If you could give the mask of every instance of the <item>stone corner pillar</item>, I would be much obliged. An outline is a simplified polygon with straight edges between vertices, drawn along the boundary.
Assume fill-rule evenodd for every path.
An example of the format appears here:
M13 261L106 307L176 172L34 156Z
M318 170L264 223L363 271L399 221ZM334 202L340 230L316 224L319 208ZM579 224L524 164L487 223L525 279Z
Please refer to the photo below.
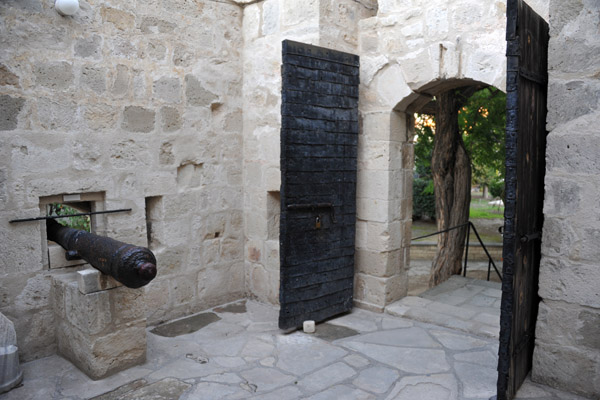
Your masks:
M359 140L358 163L356 248L355 259L355 280L354 301L357 306L378 312L383 312L386 306L406 296L408 291L408 271L411 229L413 144L409 139L408 119L411 117L404 113L388 110L382 111L362 112L362 132Z

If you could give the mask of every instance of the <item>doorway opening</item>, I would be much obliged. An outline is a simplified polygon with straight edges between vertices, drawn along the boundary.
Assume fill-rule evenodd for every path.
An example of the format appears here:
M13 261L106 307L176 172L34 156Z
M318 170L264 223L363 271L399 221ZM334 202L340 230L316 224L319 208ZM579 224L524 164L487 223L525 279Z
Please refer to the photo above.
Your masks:
M411 253L408 295L419 295L435 285L432 281L432 265L440 244L435 233L469 221L475 226L475 231L462 232L463 245L459 269L452 272L475 279L500 282L500 277L493 268L492 262L500 270L502 257L502 230L504 210L504 193L505 129L506 119L505 114L506 94L492 86L483 88L472 87L467 90L463 89L458 94L467 92L469 97L460 99L460 106L457 111L458 133L468 156L471 177L467 180L468 192L464 202L468 197L466 220L456 224L440 224L436 217L436 198L432 162L435 140L437 107L434 100L418 113L414 113L414 150L412 226L411 238L418 238L411 242Z

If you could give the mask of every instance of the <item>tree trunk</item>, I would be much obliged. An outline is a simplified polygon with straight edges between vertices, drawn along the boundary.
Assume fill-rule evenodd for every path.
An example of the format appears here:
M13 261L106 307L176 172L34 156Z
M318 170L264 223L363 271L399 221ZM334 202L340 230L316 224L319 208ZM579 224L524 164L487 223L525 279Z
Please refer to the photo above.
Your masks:
M432 168L435 194L437 226L439 232L468 222L471 193L471 169L470 160L465 148L458 126L458 111L460 104L454 90L436 95L437 108L434 147L432 157ZM468 226L438 235L437 252L432 265L429 286L432 287L446 280L452 275L461 273L461 262L463 254L466 234Z

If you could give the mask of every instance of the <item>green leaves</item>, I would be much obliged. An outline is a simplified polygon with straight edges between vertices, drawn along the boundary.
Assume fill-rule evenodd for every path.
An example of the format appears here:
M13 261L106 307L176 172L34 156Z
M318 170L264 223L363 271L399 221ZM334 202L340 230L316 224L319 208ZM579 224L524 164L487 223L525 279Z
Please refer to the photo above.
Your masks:
M89 214L84 216L78 216L63 218L58 218L56 221L63 225L76 229L84 230L90 232L91 226ZM49 205L48 216L57 216L75 214L82 212L64 204L58 203L54 203Z
M474 93L459 111L459 128L462 133L464 143L472 162L473 178L474 183L489 185L493 182L504 178L505 147L506 103L506 95L498 89L489 87Z

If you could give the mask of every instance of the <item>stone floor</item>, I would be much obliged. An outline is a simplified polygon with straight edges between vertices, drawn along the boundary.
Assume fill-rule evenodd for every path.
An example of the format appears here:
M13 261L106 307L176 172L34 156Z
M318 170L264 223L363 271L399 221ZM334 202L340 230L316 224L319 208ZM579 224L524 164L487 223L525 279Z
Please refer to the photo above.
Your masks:
M416 296L408 296L386 307L386 313L446 327L473 334L495 338L499 338L499 329L501 289L501 282L491 282L458 276L454 276L445 282Z
M388 399L409 400L488 399L495 393L497 354L497 340L387 314L379 314L359 309L319 325L315 334L296 332L286 334L277 328L277 309L250 300L214 309L192 319L181 320L148 332L148 351L146 363L99 381L92 381L70 363L57 355L23 364L25 377L22 385L0 396L0 400L51 399L93 399L97 400L132 399L259 399L263 400L314 399ZM582 398L532 383L528 380L520 390L517 399L573 400Z

